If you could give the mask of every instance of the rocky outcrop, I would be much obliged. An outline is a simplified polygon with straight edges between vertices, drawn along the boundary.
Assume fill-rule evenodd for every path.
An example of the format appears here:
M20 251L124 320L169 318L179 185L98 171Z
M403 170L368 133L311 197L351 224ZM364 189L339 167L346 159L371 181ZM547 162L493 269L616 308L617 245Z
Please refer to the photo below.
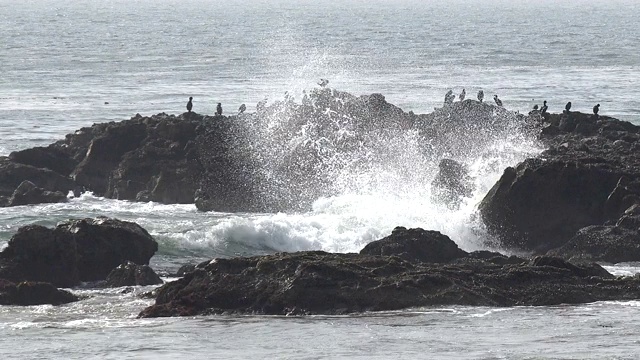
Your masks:
M454 160L448 159L444 159L440 161L439 170L431 184L432 193L431 198L434 203L444 204L451 209L455 209L459 208L462 199L466 197L470 197L475 189L475 187L464 165Z
M573 264L561 259L547 256L528 261L486 251L467 254L443 235L419 229L397 228L392 235L359 254L334 254L318 251L279 254L246 258L216 259L199 265L181 279L164 285L158 289L156 303L141 312L140 317L179 316L190 316L202 314L235 313L292 315L307 314L342 314L354 312L392 310L418 306L451 305L511 306L518 305L551 305L563 303L578 303L606 300L636 299L640 297L640 277L616 278L597 264ZM431 255L413 256L406 251L415 251ZM444 261L447 257L451 261L435 263L423 261Z
M550 125L542 130L541 139L550 147L537 159L528 159L514 168L507 168L501 178L484 198L479 208L483 219L489 230L497 239L501 246L543 253L550 249L562 246L580 229L592 225L601 225L618 219L625 210L640 200L640 128L629 123L603 117L596 119L589 115L578 113L549 116Z
M59 287L69 287L77 285L82 281L91 281L104 280L114 268L126 261L131 261L138 264L146 265L157 250L157 243L145 230L135 223L105 218L69 220L52 229L37 225L24 226L10 239L8 245L0 254L0 277L14 282L27 281L48 282Z
M455 259L467 256L468 253L462 250L448 237L436 231L429 231L417 228L415 229L407 229L403 227L396 227L390 235L380 240L374 241L366 245L359 253L363 255L396 256L408 261L418 262L439 263L447 263Z
M57 196L56 191L66 195L70 191L74 190L76 186L72 179L66 177L51 170L13 162L6 157L0 157L0 206L21 205L32 203L27 200L36 200L40 194L42 199L50 202L57 199L65 202L66 196L63 198ZM27 196L20 199L21 195L24 195L27 190L25 187L29 182L37 188L37 194L33 193L29 194L34 196ZM10 201L14 194L18 197L11 203ZM22 184L28 180L27 184ZM20 185L24 185L19 189ZM43 194L47 191L47 195Z
M25 306L49 304L54 305L59 305L77 301L80 299L67 291L58 289L49 283L37 282L21 282L17 284L0 278L0 305L16 305Z
M147 265L139 265L129 261L127 261L110 272L106 279L106 285L110 287L137 286L141 286L162 284L163 282L157 274Z
M45 190L36 186L36 185L26 179L15 190L8 202L8 206L14 206L45 203L58 203L67 201L67 196L63 193L59 191L54 192Z

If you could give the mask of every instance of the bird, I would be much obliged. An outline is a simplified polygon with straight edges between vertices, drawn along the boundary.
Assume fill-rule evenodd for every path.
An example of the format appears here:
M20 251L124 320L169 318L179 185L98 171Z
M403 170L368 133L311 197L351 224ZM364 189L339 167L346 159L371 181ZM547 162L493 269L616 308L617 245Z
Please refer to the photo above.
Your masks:
M186 106L186 108L189 113L191 112L193 107L192 100L194 98L190 97L189 96L189 100Z
M498 95L494 95L494 99L495 103L499 106L503 106L503 105L502 101L498 98Z
M453 95L453 91L451 90L450 90L445 94L445 98L444 102L445 104L449 104L452 103L455 98L455 95Z
M222 115L222 108L221 103L218 103L217 105L216 114L218 115Z
M568 102L565 107L565 113L569 113L571 108L572 104L571 102Z
M594 106L593 109L593 113L596 115L598 115L599 110L600 106L600 104L598 104Z
M463 87L462 91L459 96L459 100L462 101L465 99L466 93L465 89Z
M545 115L548 108L546 99L543 103L543 105L541 109L541 113Z
M540 107L536 104L535 106L534 104L533 110L538 110L539 108Z
M482 103L484 98L484 94L483 90L479 90L478 94L477 95L478 100Z
M239 114L241 114L245 112L246 110L246 106L245 104L241 104L239 108Z
M322 87L326 87L328 85L329 81L330 80L324 79L320 79L320 82L318 82L318 86L319 85Z

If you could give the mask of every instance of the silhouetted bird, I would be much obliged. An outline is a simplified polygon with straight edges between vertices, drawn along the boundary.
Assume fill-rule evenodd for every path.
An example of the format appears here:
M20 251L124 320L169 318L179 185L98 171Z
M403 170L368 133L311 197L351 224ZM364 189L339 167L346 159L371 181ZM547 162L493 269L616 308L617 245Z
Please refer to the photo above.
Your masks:
M478 100L482 103L484 98L484 94L483 90L479 90L478 94L477 95Z
M222 108L221 103L218 103L217 106L216 114L218 115L222 115Z
M322 87L326 87L328 85L329 81L330 80L324 79L320 79L320 82L318 82L318 86L319 85Z
M186 106L186 110L187 109L189 113L191 112L193 107L192 100L194 98L190 97L189 96L189 100Z
M241 114L245 112L246 110L246 106L245 104L241 104L241 106L239 108L239 114Z
M594 106L593 109L593 113L596 115L598 115L600 106L600 104L598 104Z
M572 105L571 102L568 102L565 107L565 113L569 113Z
M503 106L503 105L502 101L498 98L498 95L494 95L494 99L495 103L499 106Z
M453 91L451 90L449 90L445 95L444 103L447 104L451 104L455 98L455 95L453 95Z
M543 105L541 109L541 113L544 114L546 114L548 108L546 99L543 103Z
M459 99L460 101L464 101L464 100L466 96L466 92L464 88L463 89L461 93L460 92Z
M540 107L536 104L535 106L534 104L533 110L538 110L539 108Z

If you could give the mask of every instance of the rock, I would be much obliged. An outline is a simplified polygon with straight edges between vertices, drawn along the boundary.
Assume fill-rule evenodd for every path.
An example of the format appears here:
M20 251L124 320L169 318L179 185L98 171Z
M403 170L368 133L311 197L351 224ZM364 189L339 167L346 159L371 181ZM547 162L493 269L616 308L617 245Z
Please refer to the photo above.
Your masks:
M391 235L380 240L374 241L366 245L359 253L363 255L392 256L396 256L408 261L436 263L446 263L458 258L467 256L467 252L462 250L447 236L435 231L429 231L418 228L412 229L407 229L403 227L396 227L393 231Z
M196 269L196 265L192 264L185 264L178 269L177 274L178 277L181 277L195 270Z
M157 243L145 230L135 223L105 218L92 219L72 220L61 223L54 229L33 225L23 227L12 237L7 246L0 254L0 277L16 282L25 281L49 282L58 287L69 287L77 285L82 281L93 281L104 280L112 269L127 260L138 264L146 265L157 249Z
M15 305L26 306L47 304L58 305L74 302L79 300L79 298L67 291L58 289L49 283L37 282L21 282L17 284L0 278L0 305Z
M613 119L601 117L596 123L590 116L573 112L567 115L578 123L588 123L595 127L587 136L567 128L557 134L541 133L541 140L550 148L541 154L540 158L528 159L513 168L508 168L482 201L479 207L480 213L490 233L495 236L501 246L543 254L550 249L562 246L580 229L592 225L601 225L609 221L615 221L626 208L640 201L640 153L629 148L612 146L613 142L625 138L637 143L639 127Z
M186 316L226 313L290 315L319 314L343 314L355 312L393 310L419 306L456 305L487 306L546 305L640 298L640 277L619 278L597 271L595 267L569 264L559 259L539 259L528 263L500 265L479 260L467 263L443 264L404 261L396 256L374 256L363 254L337 254L315 251L229 259L214 259L205 266L187 274L183 278L159 287L155 304L142 311L139 317Z
M110 272L106 279L107 286L110 287L137 286L141 286L162 284L163 282L157 274L147 265L139 265L129 261L127 261Z
M454 160L448 159L442 159L439 165L439 170L431 184L432 192L432 201L444 204L451 209L458 209L463 198L472 196L475 187L468 173L467 169L460 163Z
M549 251L547 254L573 260L585 259L591 261L598 261L611 263L640 261L640 232L638 227L631 229L620 226L609 226L595 225L580 229L567 243L560 247Z
M19 151L12 152L9 156L9 159L17 163L28 165L38 168L48 169L64 176L69 176L78 164L78 162L63 148L53 144L47 147L36 147Z
M5 157L0 157L0 196L5 196L10 197L24 181L29 181L37 187L47 191L54 192L59 191L64 194L76 189L76 184L69 178L47 169L33 167L29 165L19 164L11 161Z
M158 249L158 244L148 232L136 223L101 217L93 219L71 220L59 224L56 229L69 234L76 241L78 254L78 269L81 281L91 281L104 280L113 269L124 262L129 261L142 265L148 265L150 259Z
M63 193L59 191L54 192L48 191L38 187L30 181L24 180L14 192L8 202L8 206L15 206L33 204L67 202L67 196Z

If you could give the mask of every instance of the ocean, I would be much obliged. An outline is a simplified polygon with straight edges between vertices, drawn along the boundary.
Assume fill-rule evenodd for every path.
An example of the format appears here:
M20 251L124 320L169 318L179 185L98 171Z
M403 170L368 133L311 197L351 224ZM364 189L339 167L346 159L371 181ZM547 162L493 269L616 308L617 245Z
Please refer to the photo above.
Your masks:
M234 114L243 102L251 113L258 101L283 99L286 92L298 100L322 78L330 80L329 87L357 95L379 93L406 111L425 114L442 105L445 92L465 89L470 99L482 88L488 98L497 93L507 108L524 113L547 99L550 112L560 112L569 100L575 110L587 112L598 102L603 114L640 124L640 26L640 0L517 1L312 0L146 0L134 1L114 0L30 1L0 0L0 154L54 142L82 127L103 122L125 120L137 114L182 113L190 95L197 113L213 114L219 101L226 114ZM546 307L485 308L474 307L424 308L346 316L273 317L267 316L223 316L139 320L135 316L152 301L136 297L148 287L125 294L122 289L73 289L91 298L64 306L0 307L0 352L2 359L53 358L74 359L277 358L300 359L337 358L552 359L634 359L640 350L635 324L640 320L640 301L612 302ZM475 215L477 204L506 168L544 150L534 137L506 136L481 151L477 157L464 159L476 184L476 192L455 211L430 202L428 182L410 178L401 183L386 163L370 164L381 173L374 184L356 176L340 195L315 200L312 211L301 213L255 214L241 213L201 213L192 205L169 205L108 200L88 193L64 203L0 208L0 247L4 245L20 226L35 223L51 226L64 219L105 215L140 223L159 241L160 248L150 265L166 277L182 265L216 257L318 249L336 252L357 252L369 242L387 236L395 226L418 227L444 232L466 250L484 249L482 226ZM438 165L405 157L406 165L432 178ZM607 268L617 274L640 273L640 264L616 264Z

